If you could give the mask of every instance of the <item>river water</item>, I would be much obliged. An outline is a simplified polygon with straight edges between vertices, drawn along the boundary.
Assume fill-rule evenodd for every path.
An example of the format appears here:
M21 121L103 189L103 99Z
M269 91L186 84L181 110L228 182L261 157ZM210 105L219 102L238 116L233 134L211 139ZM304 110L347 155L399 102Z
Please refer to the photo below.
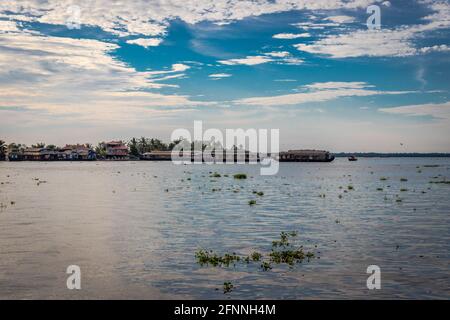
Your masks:
M261 177L258 165L177 165L167 162L0 162L0 299L92 299L107 298L130 299L197 299L241 299L323 299L450 298L450 184L436 182L450 180L450 160L425 158L361 159L355 163L340 158L331 163L282 163L278 175ZM202 248L222 254L234 252L244 257L254 251L268 253L281 231L298 231L296 243L313 252L316 257L293 266L273 264L271 270L263 271L258 263L240 263L226 267L201 266L196 261L195 252ZM68 290L66 284L68 265L78 265L81 270L81 290ZM368 290L366 285L368 265L378 265L381 271L381 290ZM235 288L225 295L222 289L224 281L230 281ZM235 173L247 173L247 179L233 179ZM221 177L211 177L214 172L220 173ZM256 200L256 205L249 205L249 200Z

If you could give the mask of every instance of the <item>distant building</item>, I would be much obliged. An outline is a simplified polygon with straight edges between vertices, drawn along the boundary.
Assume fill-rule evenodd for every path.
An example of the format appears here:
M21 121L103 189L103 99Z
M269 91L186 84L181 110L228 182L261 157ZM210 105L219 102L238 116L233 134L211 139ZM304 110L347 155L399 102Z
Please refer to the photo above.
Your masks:
M75 145L67 145L62 148L59 149L58 156L59 159L62 160L81 161L96 160L96 155L95 151L91 148L85 145L82 145L79 144Z
M23 160L23 153L21 149L16 144L12 144L8 146L8 147L6 155L7 156L7 160L12 161L19 161Z
M290 150L286 152L279 152L279 161L282 162L329 162L333 161L335 157L330 152L322 150Z
M128 159L129 155L128 154L128 147L121 141L110 141L112 142L108 142L105 144L106 148L106 158L109 159Z
M58 151L52 150L45 148L26 148L23 153L23 160L34 161L49 161L58 160Z

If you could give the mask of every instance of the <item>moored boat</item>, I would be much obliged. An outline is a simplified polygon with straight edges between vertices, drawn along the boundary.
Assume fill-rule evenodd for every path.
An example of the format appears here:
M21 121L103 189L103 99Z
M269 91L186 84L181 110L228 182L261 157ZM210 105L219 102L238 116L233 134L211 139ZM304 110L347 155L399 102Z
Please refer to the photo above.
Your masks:
M286 152L280 152L278 159L281 162L330 162L335 159L334 155L327 151L321 150L290 150Z

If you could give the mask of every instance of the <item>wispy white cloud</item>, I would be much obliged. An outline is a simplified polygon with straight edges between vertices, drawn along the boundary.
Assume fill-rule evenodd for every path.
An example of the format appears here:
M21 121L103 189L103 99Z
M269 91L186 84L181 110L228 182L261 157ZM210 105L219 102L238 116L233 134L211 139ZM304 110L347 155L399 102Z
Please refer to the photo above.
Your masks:
M121 36L137 35L152 36L164 36L171 20L178 19L190 24L195 24L203 21L207 21L222 25L252 16L296 10L313 10L319 8L323 8L331 10L364 8L372 2L372 0L302 0L292 1L278 0L274 1L262 0L218 0L214 1L158 0L151 1L141 0L130 1L106 0L87 1L59 0L49 0L45 1L37 0L2 0L0 11L0 17L7 14L21 21L33 21L64 26L70 17L67 8L73 5L79 6L81 10L80 21L81 25L97 26L105 31Z
M265 54L272 57L274 57L281 58L286 57L290 55L290 53L286 51L276 51L272 52L269 52Z
M437 104L428 104L414 105L404 106L389 108L382 108L378 109L380 112L398 115L402 115L412 117L425 116L429 116L435 119L441 120L445 120L446 122L450 121L450 101L445 103Z
M319 22L312 21L308 22L304 22L291 24L294 26L301 29L306 30L319 30L324 29L328 27L337 27L341 24L334 22Z
M287 39L287 40L291 39L306 38L312 36L308 33L301 33L297 34L291 33L281 33L273 35L273 38L278 39Z
M332 21L332 22L340 24L351 23L355 21L356 20L354 17L343 15L340 15L336 16L331 16L326 18L326 20Z
M256 97L241 99L235 101L236 104L262 106L275 106L292 105L315 102L320 102L332 100L344 97L358 97L378 95L406 94L411 92L401 91L385 91L375 90L373 86L365 83L366 82L326 82L324 83L315 83L301 87L302 92L291 94L263 97Z
M210 74L209 77L212 78L216 79L227 78L232 76L232 74L224 73L218 73L216 74Z
M247 56L244 58L239 58L235 59L223 60L217 61L220 63L226 65L247 65L249 66L261 64L273 61L274 60L269 57L265 56Z
M414 40L426 32L450 27L450 4L447 2L427 2L434 13L422 19L427 23L407 26L403 26L392 29L383 28L380 30L359 30L342 34L332 35L326 37L309 44L300 43L295 46L298 50L315 54L321 54L330 56L334 58L342 58L368 56L376 56L380 57L385 56L401 57L427 53L433 51L445 51L448 49L442 46L418 49L414 44Z
M95 40L43 36L35 32L18 31L11 24L7 31L0 29L0 84L2 88L0 92L1 107L0 112L6 107L12 110L18 106L52 115L70 115L72 120L97 121L107 121L113 119L122 119L126 113L127 118L141 119L144 115L151 115L152 108L165 107L185 108L209 103L191 100L189 96L153 92L157 89L177 86L161 83L161 81L182 76L189 66L182 64L173 64L170 69L163 70L139 71L112 57L109 53L118 48L118 45Z
M141 46L145 48L151 47L158 46L163 40L159 38L138 38L140 39L127 40L127 43L130 44L135 44Z
M435 45L433 46L420 48L419 51L422 53L438 52L450 52L450 46L444 45Z

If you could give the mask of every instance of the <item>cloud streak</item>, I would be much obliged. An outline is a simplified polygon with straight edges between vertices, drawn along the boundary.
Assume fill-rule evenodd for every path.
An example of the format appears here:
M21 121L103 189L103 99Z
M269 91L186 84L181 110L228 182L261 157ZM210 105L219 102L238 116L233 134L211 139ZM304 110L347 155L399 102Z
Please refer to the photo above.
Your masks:
M406 91L385 91L375 90L372 86L362 82L325 82L323 83L314 83L300 88L303 92L291 94L263 97L255 97L236 100L234 103L240 105L263 106L274 106L297 105L301 104L328 101L346 97L359 97L379 95L391 95L411 93Z

